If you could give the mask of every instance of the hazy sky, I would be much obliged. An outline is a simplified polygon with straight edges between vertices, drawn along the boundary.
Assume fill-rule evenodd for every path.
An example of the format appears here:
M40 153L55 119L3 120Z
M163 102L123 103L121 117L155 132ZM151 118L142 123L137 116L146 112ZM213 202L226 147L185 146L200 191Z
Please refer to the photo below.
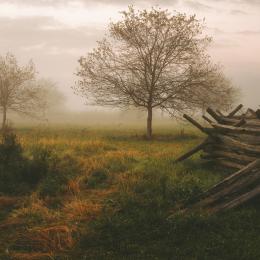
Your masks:
M96 41L104 36L110 19L115 21L121 18L119 12L126 9L129 4L133 4L138 8L149 8L157 5L161 7L189 14L196 14L199 19L206 18L207 33L213 37L214 41L209 51L215 62L219 62L224 65L227 76L232 79L234 83L243 90L243 101L247 106L256 107L260 104L260 0L163 0L159 1L153 0L131 1L123 0L5 0L0 0L0 54L4 55L8 51L14 53L22 64L32 58L36 65L39 76L53 79L68 97L68 105L75 109L84 109L83 100L72 93L71 87L76 79L74 75L77 65L78 58L96 46Z

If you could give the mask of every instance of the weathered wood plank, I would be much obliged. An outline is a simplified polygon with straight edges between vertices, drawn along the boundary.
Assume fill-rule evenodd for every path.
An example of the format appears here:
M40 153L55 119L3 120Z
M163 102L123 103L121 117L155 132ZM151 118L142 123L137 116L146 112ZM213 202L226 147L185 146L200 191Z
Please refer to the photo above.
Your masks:
M251 119L257 119L257 116L256 112L252 109L250 108L249 107L244 115L244 118Z
M256 171L252 171L242 178L239 179L231 185L225 187L219 191L207 197L203 200L202 200L193 206L197 208L208 207L214 207L214 204L217 204L219 200L224 201L236 196L236 194L240 194L247 189L253 184L258 181L259 181L260 177L260 170Z
M217 122L221 122L221 118L213 109L209 107L206 111L207 111L207 113L211 115L212 119L213 117Z
M205 153L200 156L205 159L213 160L218 164L228 168L236 169L236 172L206 191L198 198L198 202L189 208L194 209L201 207L209 210L213 212L217 212L238 206L248 200L260 194L260 162L260 109L256 110L248 109L246 113L240 115L236 115L239 110L244 106L240 105L226 116L218 110L214 111L211 107L207 109L208 114L218 123L216 123L203 114L203 119L207 121L213 128L208 128L201 126L198 122L186 115L185 118L200 130L208 135L207 141L202 146L196 147L192 151L188 152L188 155L202 149Z
M194 154L203 149L203 147L207 145L208 144L208 140L206 140L204 141L186 153L177 158L174 162L176 162L174 163L180 162L190 157Z
M220 190L224 187L228 186L238 180L236 179L242 178L246 175L251 171L260 167L260 159L258 159L253 162L247 165L247 166L231 175L226 178L220 182L216 184L211 188L203 193L203 197L205 197L211 194L215 193Z
M228 117L233 117L238 111L242 109L243 105L241 104L237 106L233 111L229 113Z
M216 213L224 210L231 209L237 207L242 204L259 195L260 193L260 185L258 186L257 186L253 189L241 195L240 195L232 200L223 204L219 205L212 209L211 210L212 213Z
M205 120L210 124L212 124L214 122L208 118L208 117L204 115L202 116L204 120Z
M224 158L226 158L233 161L242 163L243 165L244 163L248 164L258 159L258 158L253 156L249 156L246 154L239 154L233 151L230 151L222 149L209 150L205 149L202 150L206 151L210 153L206 155L205 159Z
M231 147L229 148L233 150L234 150L238 149L243 152L245 152L251 154L259 155L260 153L260 147L258 146L250 145L234 139L228 136L222 135L219 134L219 135L214 136L222 142L222 145Z
M218 116L225 117L225 116L221 111L217 109L216 112L218 114L220 115Z
M258 136L254 136L245 134L241 134L227 133L226 135L230 137L243 143L245 143L251 145L260 146L260 137Z
M260 119L260 110L259 108L256 112L257 117Z
M229 126L216 123L215 123L210 124L220 132L225 133L243 134L244 134L260 136L260 129L251 128L247 127Z
M222 159L216 158L215 161L217 163L220 165L224 166L224 167L236 170L239 170L244 169L242 168L246 166L240 163L237 163L229 160L225 158Z
M244 118L242 118L238 123L234 124L234 126L238 127L242 126L246 124L246 122Z
M200 130L205 133L206 133L205 128L195 120L189 116L185 114L184 113L183 117L192 124Z
M256 119L258 120L254 119L245 119L246 121L245 126L248 127L260 128L260 120Z

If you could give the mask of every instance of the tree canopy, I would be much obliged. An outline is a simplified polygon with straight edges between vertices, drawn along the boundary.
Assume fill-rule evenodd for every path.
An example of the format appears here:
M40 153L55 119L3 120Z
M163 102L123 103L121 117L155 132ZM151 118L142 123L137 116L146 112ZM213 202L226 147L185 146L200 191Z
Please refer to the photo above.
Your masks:
M228 80L224 76L220 66L213 63L206 51L211 39L203 34L204 24L197 19L195 15L189 16L179 13L172 14L167 10L156 9L136 11L133 7L122 13L122 20L109 24L109 37L98 42L98 47L79 59L80 66L77 74L79 79L74 88L76 93L86 97L92 104L125 107L132 106L147 110L147 137L152 138L152 117L154 109L160 109L169 112L172 116L187 110L195 110L211 104L226 107L232 103L234 89Z
M31 60L26 66L19 66L16 59L14 55L8 53L4 56L0 56L0 108L3 114L2 128L5 128L6 124L8 110L16 112L23 115L39 118L43 115L42 112L46 106L45 101L42 97L42 90L40 86L34 83L36 73L34 65Z

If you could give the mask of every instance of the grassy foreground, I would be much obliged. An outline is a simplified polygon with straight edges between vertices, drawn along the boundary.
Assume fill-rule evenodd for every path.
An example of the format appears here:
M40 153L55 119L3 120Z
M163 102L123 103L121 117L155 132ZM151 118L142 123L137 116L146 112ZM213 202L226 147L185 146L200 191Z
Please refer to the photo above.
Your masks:
M159 129L155 134L154 140L150 142L144 140L141 129L121 130L108 129L21 129L17 131L18 140L21 145L22 151L17 148L11 159L1 171L0 180L0 259L209 259L260 259L260 213L257 201L238 209L216 216L208 216L202 213L187 215L182 214L179 209L180 205L190 202L201 192L224 177L227 173L202 162L197 155L183 163L173 165L174 158L200 142L203 137L189 129L183 132L178 129Z

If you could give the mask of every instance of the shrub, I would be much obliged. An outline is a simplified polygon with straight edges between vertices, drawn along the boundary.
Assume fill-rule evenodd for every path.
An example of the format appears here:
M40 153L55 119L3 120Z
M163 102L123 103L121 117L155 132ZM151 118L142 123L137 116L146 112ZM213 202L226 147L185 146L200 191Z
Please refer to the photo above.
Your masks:
M20 144L18 143L16 135L11 131L9 130L10 131L6 131L2 134L2 138L0 146L0 165L1 165L5 167L9 166L14 163L19 162L22 160L23 160L22 155L22 148Z
M9 131L4 133L0 147L0 192L8 194L22 194L30 192L38 186L39 186L39 192L41 196L54 196L66 190L68 182L80 173L80 166L76 158L70 155L59 155L48 148L37 146L33 148L31 158L24 157L23 150L14 133Z
M22 152L22 148L18 141L16 136L13 132L9 130L4 132L2 138L0 145L0 192L5 193L19 193L27 189L30 184L24 180L27 174L28 162L23 156Z

